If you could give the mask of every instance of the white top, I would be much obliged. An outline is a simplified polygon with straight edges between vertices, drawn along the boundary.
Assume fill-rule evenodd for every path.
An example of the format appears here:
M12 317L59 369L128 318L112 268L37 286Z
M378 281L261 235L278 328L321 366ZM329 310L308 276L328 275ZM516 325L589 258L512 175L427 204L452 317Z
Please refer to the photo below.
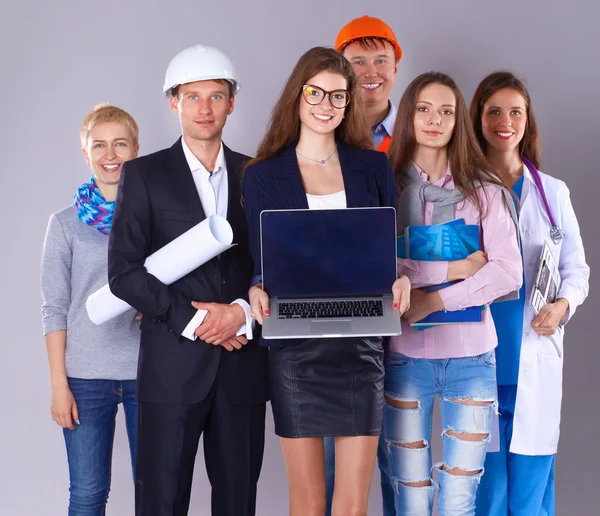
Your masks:
M343 209L347 207L345 190L343 190L332 194L320 195L306 194L309 209L319 210L328 209Z
M213 172L207 171L201 161L192 153L182 137L181 141L184 154L192 175L204 211L207 218L215 214L226 218L228 207L228 177L222 141ZM240 327L237 335L246 335L248 339L252 339L252 321L250 311L250 307L244 299L236 299L232 304L237 303L244 309L246 316L246 323ZM195 331L202 322L206 314L205 310L199 310L183 331L182 336L192 340L196 340Z

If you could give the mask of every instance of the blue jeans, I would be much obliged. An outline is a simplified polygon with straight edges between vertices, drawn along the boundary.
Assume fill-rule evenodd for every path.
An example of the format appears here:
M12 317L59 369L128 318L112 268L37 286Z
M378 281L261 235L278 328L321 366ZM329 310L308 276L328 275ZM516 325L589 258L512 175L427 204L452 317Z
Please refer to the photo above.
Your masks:
M436 485L432 478L431 439L434 398L440 394L442 422L442 462L435 465L438 472L439 491L438 508L440 516L474 515L476 491L483 473L484 462L496 403L496 371L494 350L475 357L443 359L413 359L397 353L388 353L385 363L385 386L386 402L384 406L383 427L379 450L379 464L382 476L385 515L431 515ZM451 434L485 434L485 438L468 441ZM414 408L398 408L391 405L389 400L414 404ZM465 476L449 472L453 467L472 474ZM466 400L481 402L477 405L466 404ZM429 482L422 488L411 484ZM394 505L390 505L392 492Z
M138 407L135 398L135 380L122 381L104 380L92 380L68 378L68 383L77 404L80 423L75 430L64 429L70 476L70 495L68 516L104 516L110 488L113 441L118 404L123 403L133 472L135 479L135 457L136 451Z
M500 451L487 454L485 461L485 474L482 479L477 495L476 516L554 516L554 471L555 455L529 456L508 452L512 438L514 413L516 398L516 386L498 386Z

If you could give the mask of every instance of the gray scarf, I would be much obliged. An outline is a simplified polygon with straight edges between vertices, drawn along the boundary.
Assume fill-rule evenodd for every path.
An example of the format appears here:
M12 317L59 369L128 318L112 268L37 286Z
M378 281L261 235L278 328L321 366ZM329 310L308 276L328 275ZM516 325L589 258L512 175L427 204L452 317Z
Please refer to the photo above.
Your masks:
M450 190L422 181L418 172L412 163L405 176L405 181L398 201L397 218L397 227L398 235L403 235L407 225L424 225L424 205L425 201L433 203L432 225L448 222L456 218L456 205L465 200L463 193L457 188ZM510 193L506 188L502 188L505 203L509 210L516 229L517 238L520 246L518 218L513 199ZM499 298L494 302L519 299L519 291L517 290Z

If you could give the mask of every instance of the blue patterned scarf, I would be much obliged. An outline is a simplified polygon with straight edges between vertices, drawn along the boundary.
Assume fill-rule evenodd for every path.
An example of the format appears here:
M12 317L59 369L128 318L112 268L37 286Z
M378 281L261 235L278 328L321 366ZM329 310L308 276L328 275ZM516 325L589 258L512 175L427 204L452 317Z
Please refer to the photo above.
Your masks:
M82 184L78 189L74 197L74 204L77 210L79 219L86 224L107 235L110 233L115 205L114 201L109 202L105 200L98 187L93 176L88 183Z

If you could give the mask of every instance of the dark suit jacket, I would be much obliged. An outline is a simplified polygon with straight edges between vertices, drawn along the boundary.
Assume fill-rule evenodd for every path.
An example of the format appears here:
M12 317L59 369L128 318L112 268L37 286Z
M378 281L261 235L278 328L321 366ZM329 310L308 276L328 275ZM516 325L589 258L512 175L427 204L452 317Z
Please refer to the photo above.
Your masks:
M253 279L257 278L261 273L260 222L260 214L263 210L286 209L308 209L308 203L295 152L295 146L291 146L280 155L269 160L258 163L247 168L244 174L242 187L244 203L250 238L250 246L254 263ZM398 193L392 169L385 153L371 150L356 149L338 142L338 154L342 171L347 204L348 208L363 207L396 207ZM291 342L274 339L262 342L271 347L280 347Z
M195 403L204 400L217 378L232 403L248 404L265 402L268 398L267 355L256 337L240 350L229 352L220 347L184 338L181 334L196 312L190 301L229 303L238 298L246 298L253 268L240 192L241 171L249 158L224 147L228 179L228 207L227 218L233 230L235 246L171 285L166 286L146 271L143 265L146 258L206 218L179 139L172 147L125 163L122 172L109 242L108 271L111 291L143 314L137 386L138 398L142 401L173 403Z

